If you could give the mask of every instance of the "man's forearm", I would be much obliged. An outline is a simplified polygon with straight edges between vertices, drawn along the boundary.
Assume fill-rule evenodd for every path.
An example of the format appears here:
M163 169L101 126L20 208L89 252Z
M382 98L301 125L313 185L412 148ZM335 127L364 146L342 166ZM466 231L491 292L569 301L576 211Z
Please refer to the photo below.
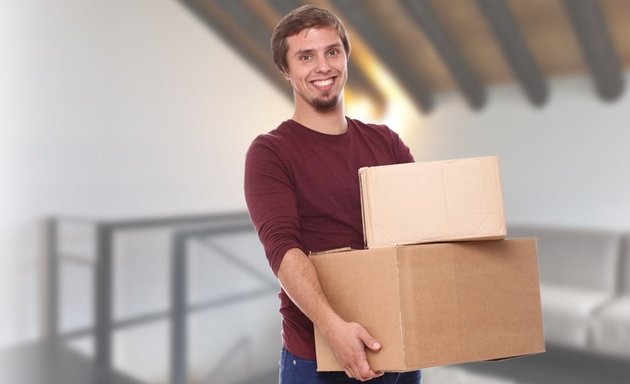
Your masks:
M335 312L330 305L324 294L318 278L317 273L312 263L307 255L299 249L294 248L287 251L280 266L277 276L283 288L290 298L325 336L334 325L342 320Z
M365 352L365 345L374 351L380 349L380 344L359 324L345 321L337 315L330 305L323 292L314 266L307 255L295 248L288 251L284 256L277 275L285 291L291 299L314 324L328 341L336 357L344 368L347 375L362 381L376 377L383 374L370 369Z

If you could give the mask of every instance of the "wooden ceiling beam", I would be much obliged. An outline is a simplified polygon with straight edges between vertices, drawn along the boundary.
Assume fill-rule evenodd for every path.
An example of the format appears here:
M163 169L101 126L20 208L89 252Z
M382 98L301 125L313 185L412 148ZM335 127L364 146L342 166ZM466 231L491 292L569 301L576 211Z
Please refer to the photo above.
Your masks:
M234 19L220 5L216 0L179 0L208 26L212 29L252 66L257 69L279 90L286 96L292 100L293 96L292 89L275 67L269 57L268 52L261 48L260 43L257 38L251 36L252 32L247 30Z
M623 93L626 81L620 55L625 53L621 31L623 2L588 0L537 1L521 0L467 0L464 6L445 6L438 0L401 0L394 2L373 0L179 0L228 43L242 57L292 101L293 95L291 87L272 62L269 45L272 31L280 17L301 4L310 3L329 8L339 13L353 39L353 54L348 64L348 93L370 99L378 109L387 106L388 97L404 91L421 112L429 112L435 107L432 87L450 88L455 83L469 105L477 110L486 104L486 90L481 81L482 76L491 83L499 71L501 81L512 78L518 81L531 104L538 106L547 103L550 93L547 76L575 71L589 71L599 99L610 101L619 99ZM382 68L388 68L385 79L378 74ZM513 75L507 69L501 56L505 58ZM500 71L492 63L501 62ZM616 49L612 37L618 39ZM397 84L389 82L393 78Z
M504 0L476 0L478 7L488 22L499 45L504 56L509 64L514 75L518 80L526 95L532 104L536 106L543 106L548 99L549 93L549 88L544 75L540 70L508 6Z
M402 0L401 4L411 18L423 31L449 70L460 90L470 106L474 109L480 109L484 106L487 99L485 89L466 61L464 57L448 35L442 26L431 6L427 0Z
M245 1L240 0L236 1L232 0L205 0L208 2L213 2L222 8L226 15L236 22L240 27L255 44L259 46L261 50L268 51L272 30L267 25L248 5Z
M366 7L357 7L357 2L354 0L331 0L330 3L341 13L340 17L356 31L384 65L389 69L400 85L413 100L416 106L422 111L426 113L430 112L434 106L433 96L419 72L410 67L399 59L398 53L391 42L385 37L385 33L379 26L382 22L371 17L366 11Z
M564 0L564 5L579 43L584 59L594 81L598 95L604 100L613 101L619 98L623 93L625 81L620 61L617 55L607 28L607 25L598 1L593 0Z

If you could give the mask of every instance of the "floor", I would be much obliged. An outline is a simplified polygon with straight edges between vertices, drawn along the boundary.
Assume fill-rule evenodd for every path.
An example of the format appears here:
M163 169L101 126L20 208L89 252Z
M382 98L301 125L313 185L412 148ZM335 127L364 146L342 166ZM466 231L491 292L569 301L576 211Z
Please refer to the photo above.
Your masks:
M69 348L49 341L44 340L26 344L3 351L0 355L0 383L33 384L143 384L121 373L111 370L106 370L99 367L88 358Z
M626 384L630 383L630 360L621 359L555 347L548 347L546 352L542 354L494 362L471 363L454 366L428 368L423 370L423 384ZM264 375L239 384L278 384L277 371L274 370Z
M496 362L466 364L458 367L473 374L481 374L506 380L510 382L521 384L624 384L630 383L630 360L612 357L571 349L547 346L547 352L537 355Z
M548 347L546 352L542 354L501 361L464 364L455 366L436 367L423 370L423 384L630 384L630 360L615 358L567 349ZM0 383L41 384L142 384L119 372L107 371L100 369L84 356L68 348L59 346L47 341L31 343L0 353ZM266 373L237 384L278 384L278 370L273 369Z

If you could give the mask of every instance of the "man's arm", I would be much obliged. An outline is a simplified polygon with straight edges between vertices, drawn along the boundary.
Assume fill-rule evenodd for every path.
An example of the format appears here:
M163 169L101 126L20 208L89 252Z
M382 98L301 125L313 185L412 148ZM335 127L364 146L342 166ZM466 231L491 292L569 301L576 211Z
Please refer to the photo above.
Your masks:
M365 354L365 345L377 351L380 346L360 324L344 322L333 310L324 295L315 269L308 256L300 249L301 239L299 228L297 209L297 201L291 180L288 176L282 160L273 148L267 137L259 137L251 145L247 154L245 168L245 197L252 220L259 234L272 269L292 301L317 327L328 341L336 357L345 369L347 375L360 380L365 380L380 375L370 370Z
M377 340L372 337L363 326L357 323L346 322L332 309L322 290L315 268L307 255L299 249L293 248L286 252L281 263L277 276L285 291L291 299L322 333L329 343L336 357L343 367L348 376L363 381L382 375L382 372L375 372L369 368L365 352L365 346L376 351L381 347Z

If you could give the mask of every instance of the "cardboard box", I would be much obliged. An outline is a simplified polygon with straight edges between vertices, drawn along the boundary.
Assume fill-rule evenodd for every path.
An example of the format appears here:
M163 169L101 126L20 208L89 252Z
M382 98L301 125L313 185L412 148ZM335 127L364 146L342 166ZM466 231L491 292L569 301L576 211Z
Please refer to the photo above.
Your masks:
M435 366L506 358L545 352L541 310L537 256L535 238L492 241L427 244L329 253L311 256L324 291L333 308L346 320L359 322L382 343L382 349L378 352L368 351L368 360L372 369L387 371L405 371ZM316 346L318 370L323 371L343 370L316 328Z
M359 169L365 243L367 248L385 247L406 244L476 240L503 239L506 234L501 181L498 160L496 156L368 167Z

